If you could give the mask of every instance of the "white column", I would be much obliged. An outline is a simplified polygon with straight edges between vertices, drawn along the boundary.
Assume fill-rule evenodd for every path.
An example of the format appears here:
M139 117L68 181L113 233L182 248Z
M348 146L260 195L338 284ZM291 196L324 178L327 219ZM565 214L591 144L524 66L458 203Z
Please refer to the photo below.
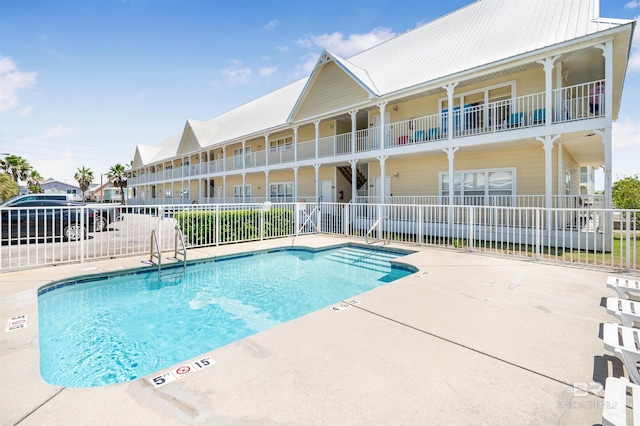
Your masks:
M453 129L454 125L453 120L454 98L454 90L458 83L454 82L443 86L443 87L447 92L448 105L447 112L447 130L446 128L448 139L451 141L453 138L453 133L454 133Z
M226 194L227 190L226 185L226 175L223 175L222 177L223 181L222 198L222 203L226 203Z
M351 152L355 155L356 149L357 125L357 110L356 110L349 111L351 118Z
M604 148L604 208L608 209L612 208L612 192L611 194L612 187L612 127L608 126L601 130L593 130L593 133L600 135Z
M389 157L386 155L382 156L379 156L375 158L378 159L380 163L380 189L379 187L380 195L380 199L379 203L385 203L385 189L386 167L386 159Z
M269 154L270 150L269 141L268 136L269 138L269 134L267 134L264 136L265 140L265 165L268 166L269 164ZM256 164L253 165L256 166Z
M315 192L316 202L320 202L320 187L319 170L321 166L321 164L314 164L313 166L315 170Z
M452 207L455 203L455 199L454 170L454 161L455 153L460 147L450 147L442 150L447 154L448 162L448 170L449 188L448 205Z
M315 129L315 154L314 158L318 159L319 149L320 128L319 126L321 121L320 120L316 120L312 123L314 123Z
M266 170L264 171L265 175L265 199L266 201L270 201L270 185L269 174L269 170Z
M242 202L245 203L246 203L246 194L245 190L246 186L246 174L244 171L242 174Z
M357 195L357 164L358 160L356 159L351 159L353 160L349 160L350 166L351 164L352 177L351 181L352 187L352 196L351 198L353 202L355 202Z
M552 74L554 63L560 56L559 55L552 58L547 58L536 62L543 65L545 73L545 124L548 126L552 124L552 113L551 113L553 104L552 93L553 93L552 78ZM550 207L549 205L546 207Z
M294 202L298 202L299 201L298 184L298 174L299 166L295 166L291 169L293 169L294 175Z
M563 159L563 148L562 143L557 143L557 185L558 203L557 208L565 208L565 197L562 197L563 193L564 185L564 173L563 168L564 170Z
M552 136L550 135L546 135L543 137L536 137L537 140L542 143L545 151L545 207L548 209L553 207L552 196L552 153L554 142L560 137L560 133Z
M243 171L246 167L245 162L245 148L246 142L244 139L242 142L242 149L241 153L242 157L242 167ZM244 186L243 188L243 198L244 196Z
M294 125L293 128L294 135L293 137L294 157L294 161L298 162L298 131L299 125Z
M610 122L612 119L613 85L613 49L612 40L605 43L594 46L600 48L605 61L605 80L604 101L604 115ZM599 108L603 107L601 104Z
M385 135L385 129L386 125L385 118L385 108L388 102L382 102L377 104L379 108L380 112L380 145L379 149L384 150L386 144Z
M226 171L226 150L227 146L225 145L223 146L222 147L222 170L225 171Z

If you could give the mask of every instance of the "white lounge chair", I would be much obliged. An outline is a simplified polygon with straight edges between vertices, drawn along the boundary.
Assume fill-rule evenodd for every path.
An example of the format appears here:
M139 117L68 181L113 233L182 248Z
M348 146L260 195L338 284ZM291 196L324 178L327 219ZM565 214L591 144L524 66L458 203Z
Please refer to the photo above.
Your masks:
M606 322L603 326L603 340L605 349L613 352L615 356L621 360L628 372L629 376L634 383L640 384L640 374L636 363L640 362L640 329L620 325Z
M604 400L603 403L602 426L627 426L627 392L630 392L632 397L632 413L633 425L640 425L640 386L631 383L624 377L619 378L609 377L606 380Z
M634 325L634 321L640 322L640 302L632 301L631 300L611 297L606 299L606 304L607 312L615 316L626 326L633 327Z
M628 294L631 296L640 297L640 281L616 277L608 277L607 282L607 287L612 288L618 293L619 298L626 299Z

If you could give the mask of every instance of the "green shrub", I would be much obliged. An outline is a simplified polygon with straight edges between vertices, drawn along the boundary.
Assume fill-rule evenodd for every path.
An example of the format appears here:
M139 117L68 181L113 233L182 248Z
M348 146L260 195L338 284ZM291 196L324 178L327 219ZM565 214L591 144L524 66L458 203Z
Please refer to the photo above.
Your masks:
M256 240L261 238L267 238L291 235L294 229L294 216L291 210L272 208L267 212L257 209L252 209L216 212L217 211L178 211L174 216L185 237L185 241L191 245L209 245L217 243L227 243L239 241ZM264 234L261 235L261 220L262 216L264 221Z

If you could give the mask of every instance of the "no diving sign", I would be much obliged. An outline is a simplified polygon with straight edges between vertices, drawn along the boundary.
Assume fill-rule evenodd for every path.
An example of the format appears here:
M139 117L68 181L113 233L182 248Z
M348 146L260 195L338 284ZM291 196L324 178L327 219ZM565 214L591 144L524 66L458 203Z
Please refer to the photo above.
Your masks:
M216 363L211 357L207 356L191 363L185 363L169 371L163 373L150 379L150 382L156 387L169 383L193 373L197 371L208 367Z
M22 329L27 328L27 315L22 315L18 316L9 318L5 332L15 331L18 330Z

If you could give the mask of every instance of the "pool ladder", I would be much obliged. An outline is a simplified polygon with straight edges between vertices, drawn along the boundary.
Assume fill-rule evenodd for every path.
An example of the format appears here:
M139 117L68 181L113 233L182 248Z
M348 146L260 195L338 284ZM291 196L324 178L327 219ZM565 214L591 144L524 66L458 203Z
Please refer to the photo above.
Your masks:
M389 222L389 218L385 216L383 216L378 219L371 227L368 231L365 237L365 240L367 244L373 244L373 242L369 243L369 235L375 230L378 225L380 225L383 220L387 220L387 224ZM387 238L382 238L383 245L389 244L389 239L387 235Z
M178 255L182 255L182 262L183 266L182 271L183 275L186 269L187 259L186 246L183 233L179 226L175 226L174 243L174 255L171 259L179 260ZM154 264L154 258L157 258L157 267L159 276L162 278L162 254L155 229L151 231L150 251L150 262ZM173 276L177 274L174 273L164 274Z

